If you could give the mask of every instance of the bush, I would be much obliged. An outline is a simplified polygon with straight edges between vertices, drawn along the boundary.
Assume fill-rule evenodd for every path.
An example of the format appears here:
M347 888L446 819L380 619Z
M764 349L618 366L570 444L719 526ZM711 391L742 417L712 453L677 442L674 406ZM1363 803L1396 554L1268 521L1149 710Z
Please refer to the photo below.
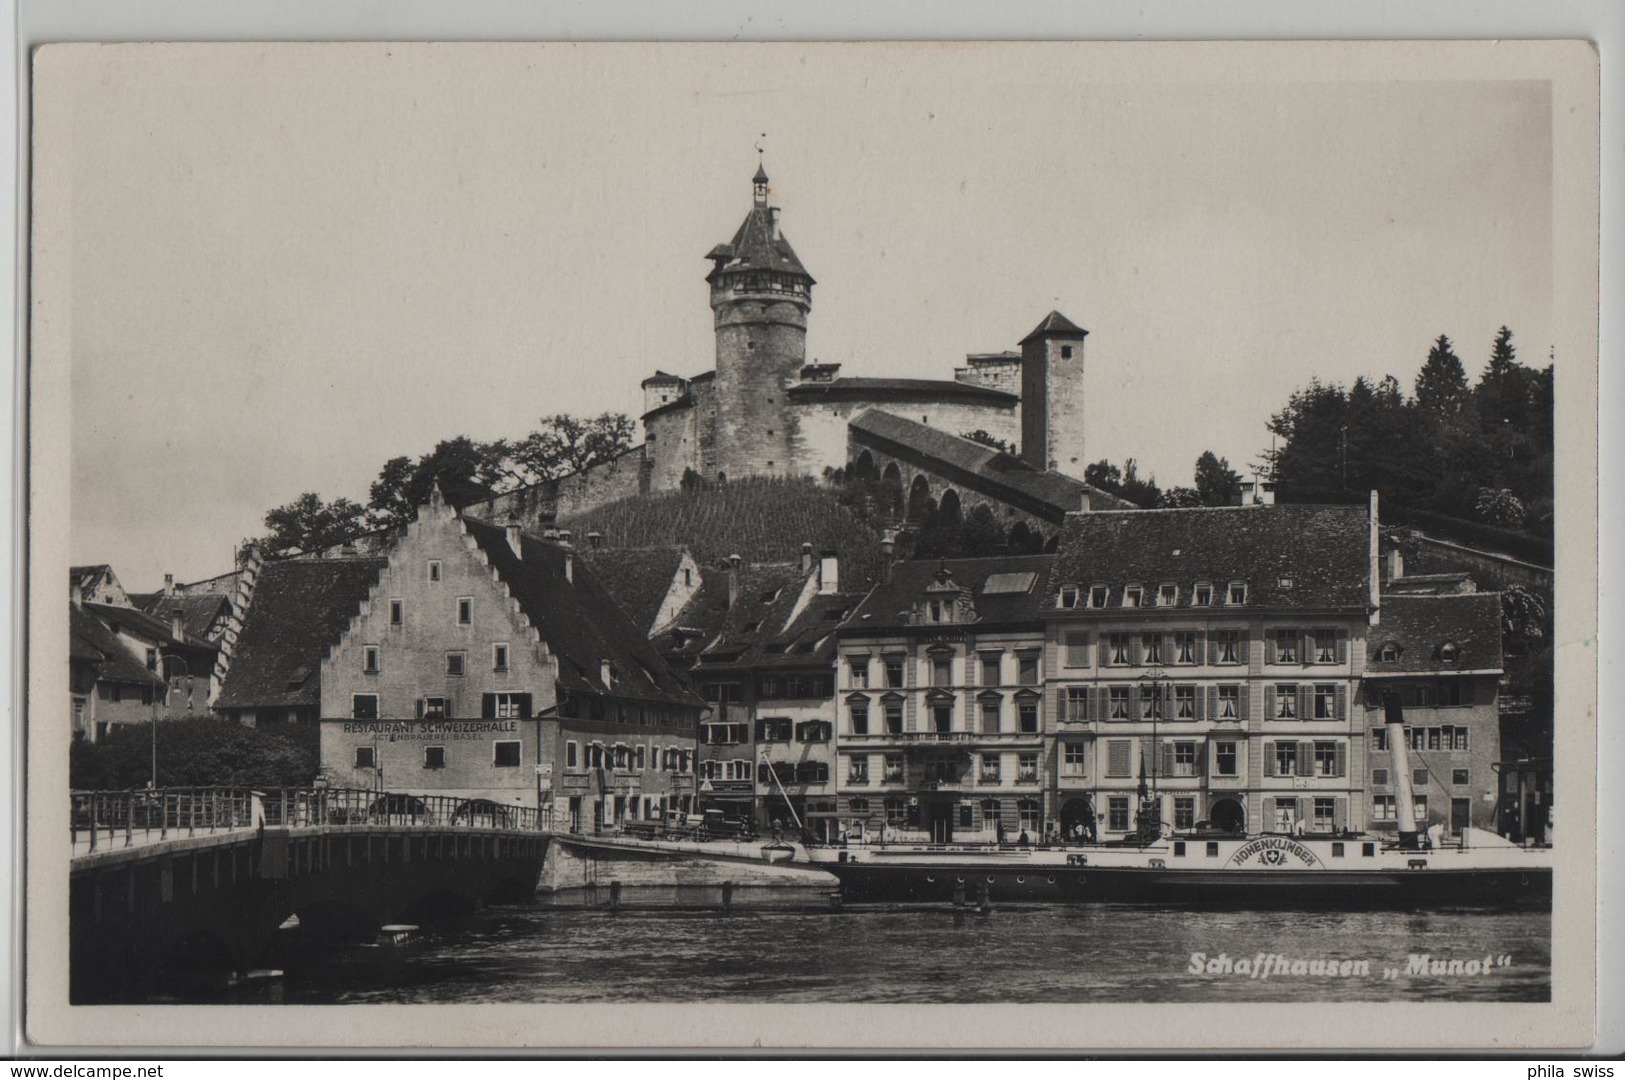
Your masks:
M230 786L263 790L311 785L317 773L318 733L314 726L292 725L252 729L211 715L158 722L158 783L160 787ZM152 724L116 725L100 743L74 742L70 757L70 784L81 790L114 790L146 787L152 775Z

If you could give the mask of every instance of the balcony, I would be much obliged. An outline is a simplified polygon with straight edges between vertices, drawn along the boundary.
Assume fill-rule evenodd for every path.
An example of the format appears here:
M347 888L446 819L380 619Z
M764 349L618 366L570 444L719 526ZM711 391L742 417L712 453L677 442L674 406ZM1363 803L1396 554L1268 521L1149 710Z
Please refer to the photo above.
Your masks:
M888 742L915 745L971 745L981 743L1036 742L1043 740L1042 732L976 732L954 731L948 732L926 731L880 733L867 736L856 736L851 738L881 739Z

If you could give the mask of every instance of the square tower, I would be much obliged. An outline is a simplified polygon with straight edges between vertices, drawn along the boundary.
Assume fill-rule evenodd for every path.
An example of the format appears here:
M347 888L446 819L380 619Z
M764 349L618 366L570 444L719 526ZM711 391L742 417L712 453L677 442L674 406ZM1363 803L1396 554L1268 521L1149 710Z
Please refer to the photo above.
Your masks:
M1054 310L1021 341L1021 457L1035 468L1082 478L1085 467L1083 403L1084 340L1088 332Z

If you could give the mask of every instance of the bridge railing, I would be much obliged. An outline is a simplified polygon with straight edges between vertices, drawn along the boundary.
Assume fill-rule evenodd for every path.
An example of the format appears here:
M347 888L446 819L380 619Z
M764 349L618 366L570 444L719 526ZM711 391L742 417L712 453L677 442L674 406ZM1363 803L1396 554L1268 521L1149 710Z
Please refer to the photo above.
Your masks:
M335 825L540 830L546 823L536 808L504 805L490 800L451 796L323 787L280 789L264 792L228 787L71 792L70 836L74 850L95 851L114 846L126 847L182 837L263 827L306 827Z

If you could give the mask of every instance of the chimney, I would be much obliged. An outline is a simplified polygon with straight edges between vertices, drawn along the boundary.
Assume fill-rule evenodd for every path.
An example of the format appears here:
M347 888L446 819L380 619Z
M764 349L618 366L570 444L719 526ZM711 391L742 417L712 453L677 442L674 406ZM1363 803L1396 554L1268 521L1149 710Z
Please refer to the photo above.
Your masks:
M1373 488L1369 494L1368 526L1369 530L1368 563L1369 596L1368 601L1370 612L1367 625L1376 626L1380 624L1381 592L1381 554L1379 500L1379 492Z
M590 548L596 550L602 548L603 542L603 534L595 530L587 533L587 539Z
M175 596L174 574L167 572L164 576L164 583L163 594L166 596Z
M885 584L890 584L893 566L895 559L896 535L894 531L888 530L884 533L881 543L882 562L881 571L881 581Z
M519 523L510 521L505 527L506 542L516 557L523 557L521 534L521 527Z
M573 572L574 555L573 550L568 544L560 544L564 556L563 569L565 580L573 584L574 579Z
M171 635L178 642L184 642L186 637L185 630L185 618L183 609L176 607L171 610Z
M607 658L600 661L600 678L601 684L607 688L610 688L613 680L613 667L611 663Z
M572 541L572 534L571 530L566 529L559 532L559 539L562 544L569 545Z
M740 566L742 562L742 557L736 553L728 557L729 566L728 573L728 590L727 607L729 611L736 608L739 600L740 582Z
M800 567L803 574L810 572L812 568L813 558L813 546L809 543L803 543L801 550L801 554Z
M839 591L839 564L837 552L831 550L825 550L820 557L818 590L819 594L831 594Z

